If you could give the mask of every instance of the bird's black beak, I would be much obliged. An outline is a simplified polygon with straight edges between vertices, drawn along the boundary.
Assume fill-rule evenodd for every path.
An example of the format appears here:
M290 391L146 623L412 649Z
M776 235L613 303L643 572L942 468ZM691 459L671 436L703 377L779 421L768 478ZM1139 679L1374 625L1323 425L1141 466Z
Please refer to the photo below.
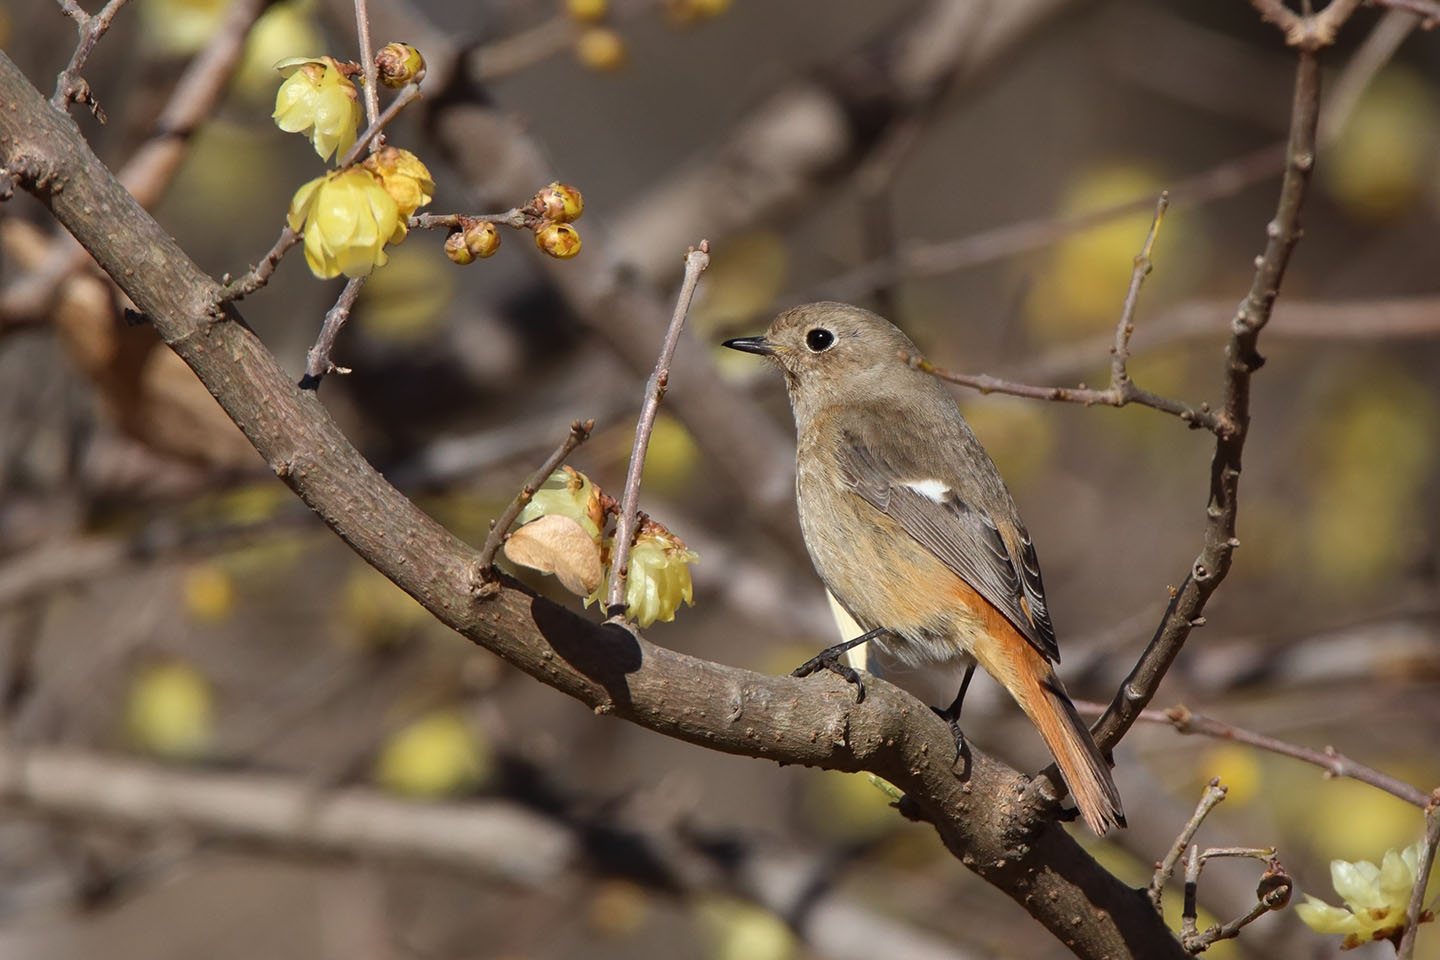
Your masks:
M755 337L734 338L724 342L723 346L736 350L764 356L774 355L774 348L764 336L753 336Z

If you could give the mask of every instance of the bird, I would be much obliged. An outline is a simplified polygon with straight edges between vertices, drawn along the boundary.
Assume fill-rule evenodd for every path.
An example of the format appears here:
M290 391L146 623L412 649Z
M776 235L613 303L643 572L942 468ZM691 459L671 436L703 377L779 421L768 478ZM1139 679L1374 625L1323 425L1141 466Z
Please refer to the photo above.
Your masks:
M860 306L818 301L781 312L764 335L726 340L723 346L767 358L782 371L797 429L796 490L801 528L813 565L830 594L866 633L825 651L795 671L801 675L826 667L860 684L857 699L864 697L863 682L837 655L867 639L906 665L963 664L967 668L956 701L944 712L964 750L957 717L976 662L1004 687L1032 721L1054 757L1082 818L1097 836L1125 823L1121 799L1106 759L1079 716L1054 668L1060 658L1035 547L1000 473L961 414L946 385L911 362L920 354L911 340L890 322Z

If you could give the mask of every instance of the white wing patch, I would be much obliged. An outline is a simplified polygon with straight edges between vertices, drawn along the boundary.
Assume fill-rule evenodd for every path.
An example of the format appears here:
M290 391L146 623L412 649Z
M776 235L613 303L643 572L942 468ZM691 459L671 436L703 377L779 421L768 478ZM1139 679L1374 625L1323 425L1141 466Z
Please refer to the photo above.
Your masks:
M907 487L929 500L938 504L945 502L945 497L951 493L949 486L940 481L932 479L915 481L904 481L902 485Z

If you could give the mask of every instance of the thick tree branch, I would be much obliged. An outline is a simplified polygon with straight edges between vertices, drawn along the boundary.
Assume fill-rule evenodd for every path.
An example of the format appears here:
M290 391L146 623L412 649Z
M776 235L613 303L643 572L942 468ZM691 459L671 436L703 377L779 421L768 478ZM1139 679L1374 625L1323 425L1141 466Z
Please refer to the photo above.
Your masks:
M870 770L904 789L914 810L934 825L949 849L975 872L1017 900L1080 957L1179 957L1184 953L1143 896L1100 868L1052 818L1051 806L1026 799L1024 777L972 747L967 780L956 775L953 737L947 725L916 700L884 681L872 680L862 705L838 682L766 676L690 657L659 647L615 625L596 625L503 579L495 597L481 601L472 590L475 551L444 530L384 480L346 439L313 392L298 390L229 304L215 308L221 291L111 176L80 137L73 121L49 107L8 58L0 56L0 96L13 107L0 113L0 159L90 251L212 392L279 476L353 549L448 625L545 683L595 708L670 736L726 752L840 770Z

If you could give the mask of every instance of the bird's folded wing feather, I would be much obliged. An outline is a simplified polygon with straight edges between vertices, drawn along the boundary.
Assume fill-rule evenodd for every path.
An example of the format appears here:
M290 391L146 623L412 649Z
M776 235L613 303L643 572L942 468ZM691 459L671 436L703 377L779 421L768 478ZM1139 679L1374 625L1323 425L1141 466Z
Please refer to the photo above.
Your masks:
M868 445L851 435L841 449L839 464L844 481L854 492L889 517L999 611L1048 659L1059 662L1058 646L1048 614L1035 550L1023 528L1013 532L1020 561L1017 565L997 524L986 512L967 503L942 482L932 477L898 475L903 471L885 463Z

